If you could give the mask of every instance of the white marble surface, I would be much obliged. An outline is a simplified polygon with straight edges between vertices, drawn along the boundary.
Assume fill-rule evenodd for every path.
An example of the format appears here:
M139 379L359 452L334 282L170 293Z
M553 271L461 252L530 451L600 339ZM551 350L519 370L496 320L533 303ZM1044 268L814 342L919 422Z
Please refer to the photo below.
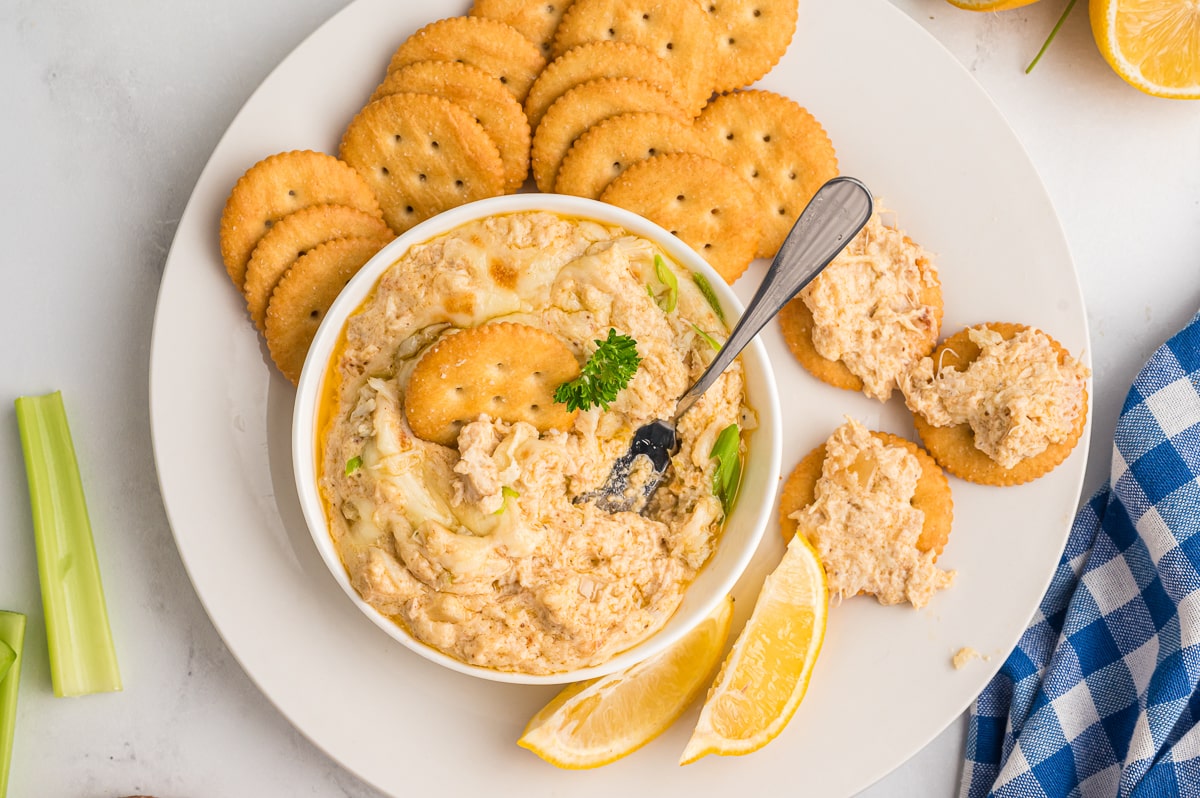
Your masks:
M104 798L145 793L164 798L379 795L304 740L255 689L214 632L184 573L159 500L147 416L147 364L155 296L167 248L194 181L229 120L273 65L342 5L344 0L166 3L120 0L104 3L4 0L0 5L0 152L2 265L0 303L0 606L30 615L10 797ZM1092 329L1096 398L1088 493L1104 480L1113 426L1128 383L1146 356L1200 306L1200 102L1172 102L1143 96L1117 79L1096 53L1082 2L1033 76L1021 72L1066 2L1051 0L1003 14L971 14L936 0L892 0L950 49L990 93L1024 142L1058 209L1079 269ZM64 391L86 487L126 689L122 694L55 700L50 690L25 480L11 398L55 389ZM864 793L872 798L955 794L965 725L961 718L908 763Z

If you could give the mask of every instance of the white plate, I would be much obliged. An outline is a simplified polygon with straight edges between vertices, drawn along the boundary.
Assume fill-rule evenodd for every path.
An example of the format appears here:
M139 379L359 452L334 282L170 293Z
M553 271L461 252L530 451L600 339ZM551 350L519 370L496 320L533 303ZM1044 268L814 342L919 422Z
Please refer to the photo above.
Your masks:
M811 795L843 795L866 787L918 750L966 707L1014 645L1050 578L1074 513L1085 465L1088 433L1068 461L1046 478L1019 488L984 488L953 480L956 523L942 563L959 571L957 584L920 612L857 598L832 609L824 649L805 702L781 737L750 758L709 758L681 770L676 765L696 709L643 751L598 771L559 772L513 744L525 721L555 690L486 682L446 671L409 652L372 625L342 594L312 546L296 498L288 449L293 388L268 366L264 350L219 260L218 219L228 190L247 167L270 152L307 147L334 153L343 128L381 77L393 47L421 24L466 6L357 0L310 37L264 82L232 124L197 182L167 261L155 321L150 383L151 423L163 498L187 572L221 636L250 676L296 727L347 768L394 796L428 791L498 795L733 794L795 784ZM860 177L898 214L901 226L936 254L944 287L947 335L975 321L1008 320L1038 325L1087 359L1087 326L1076 274L1052 206L1028 158L992 103L954 59L911 20L882 0L802 2L798 32L787 56L761 84L803 103L823 122L838 150L842 172ZM897 398L886 406L818 383L796 366L773 324L763 334L777 373L785 420L784 473L850 413L875 428L913 435L907 412ZM736 595L744 619L762 578L783 552L779 536L770 530ZM949 666L951 654L967 644L991 657L956 672ZM763 273L759 263L735 287L745 301Z

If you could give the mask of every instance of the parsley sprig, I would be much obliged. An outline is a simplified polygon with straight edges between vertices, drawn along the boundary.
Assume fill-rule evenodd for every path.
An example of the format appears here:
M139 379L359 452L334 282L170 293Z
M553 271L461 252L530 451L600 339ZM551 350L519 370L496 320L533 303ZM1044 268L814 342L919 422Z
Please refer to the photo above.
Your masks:
M598 346L576 379L558 386L554 395L555 402L566 404L569 412L580 408L585 410L598 405L607 410L620 391L625 388L636 372L641 359L637 353L635 340L610 328L606 339L593 341Z

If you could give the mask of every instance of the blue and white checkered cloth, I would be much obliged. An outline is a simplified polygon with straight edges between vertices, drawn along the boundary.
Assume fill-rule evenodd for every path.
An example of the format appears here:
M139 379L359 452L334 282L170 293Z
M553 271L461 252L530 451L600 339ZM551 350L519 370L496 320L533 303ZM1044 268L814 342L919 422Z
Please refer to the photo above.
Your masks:
M1014 651L971 709L961 798L1067 796L1082 798L1200 796L1200 513L1200 314L1153 354L1132 385L1117 424L1109 482L1079 511L1048 593Z

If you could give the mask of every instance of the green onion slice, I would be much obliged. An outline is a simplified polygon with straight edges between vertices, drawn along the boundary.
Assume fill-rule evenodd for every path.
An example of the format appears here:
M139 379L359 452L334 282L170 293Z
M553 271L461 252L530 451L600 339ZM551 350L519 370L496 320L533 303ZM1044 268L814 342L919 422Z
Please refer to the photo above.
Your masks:
M714 443L710 456L718 461L713 480L713 492L720 499L726 515L732 510L740 484L741 466L739 447L740 443L740 432L736 422L723 429Z
M361 468L363 461L361 456L355 456L347 461L345 468L345 475L350 476Z
M666 314L674 311L677 305L678 297L678 281L674 272L666 263L660 254L655 254L654 261L655 273L657 277L667 288L665 296L658 299L659 305Z
M53 688L58 697L122 690L122 686L112 638L90 522L61 394L57 392L43 396L16 398L15 405L27 473Z
M721 321L725 324L726 320L723 310L717 297L711 285L705 277L699 273L693 273L692 276L694 282L705 298L710 306Z
M701 336L709 345L714 351L720 351L723 345L693 322L692 326L699 336Z
M507 503L509 498L519 498L520 493L514 489L508 486L502 486L501 491L503 499L500 507L491 514L496 515L502 514L507 509Z

